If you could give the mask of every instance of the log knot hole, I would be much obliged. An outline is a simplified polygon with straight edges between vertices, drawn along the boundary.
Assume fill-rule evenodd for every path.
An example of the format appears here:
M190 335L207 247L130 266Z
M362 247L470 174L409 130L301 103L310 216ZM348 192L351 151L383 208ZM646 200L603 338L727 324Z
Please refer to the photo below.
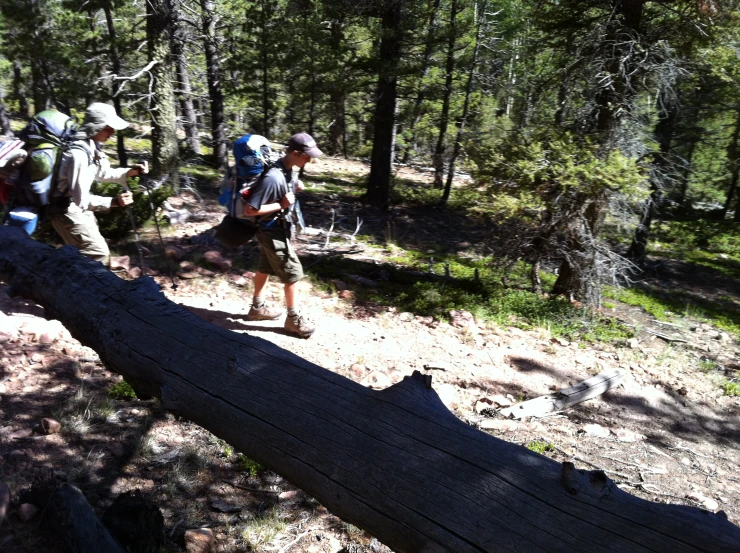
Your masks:
M589 471L577 470L572 462L562 462L562 482L567 492L572 495L576 495L582 492L592 491L600 499L609 495L611 486L610 480L602 470Z

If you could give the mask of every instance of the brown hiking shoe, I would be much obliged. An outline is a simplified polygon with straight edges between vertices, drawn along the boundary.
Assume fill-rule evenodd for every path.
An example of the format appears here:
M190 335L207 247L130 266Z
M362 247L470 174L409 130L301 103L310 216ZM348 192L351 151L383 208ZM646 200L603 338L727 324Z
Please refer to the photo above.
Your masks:
M284 329L302 338L308 338L315 332L315 325L310 320L299 314L295 316L287 316L284 326Z
M284 311L280 309L270 309L265 303L261 307L257 308L252 306L246 317L247 320L274 320L278 319L283 316Z

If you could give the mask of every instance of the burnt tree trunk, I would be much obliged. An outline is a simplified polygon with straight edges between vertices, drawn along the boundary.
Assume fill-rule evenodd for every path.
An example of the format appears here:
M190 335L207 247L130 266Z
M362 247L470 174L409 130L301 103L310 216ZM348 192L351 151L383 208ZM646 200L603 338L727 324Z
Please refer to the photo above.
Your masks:
M21 118L26 119L29 117L29 107L26 95L21 65L18 61L13 61L13 97L18 103L18 113Z
M365 529L399 553L652 553L733 553L740 550L740 528L729 523L724 513L713 514L693 507L652 503L622 491L600 471L580 470L483 433L455 417L444 406L431 386L430 377L417 373L382 391L371 390L307 361L262 339L213 326L168 300L150 277L124 282L100 264L81 256L71 247L56 249L28 238L19 228L0 227L0 277L10 284L13 292L41 304L84 344L94 349L108 368L120 373L141 394L159 397L164 407L197 423L313 495L337 516Z
M4 102L4 96L2 86L0 83L0 134L7 136L14 136L13 132L10 126L10 123L7 111Z

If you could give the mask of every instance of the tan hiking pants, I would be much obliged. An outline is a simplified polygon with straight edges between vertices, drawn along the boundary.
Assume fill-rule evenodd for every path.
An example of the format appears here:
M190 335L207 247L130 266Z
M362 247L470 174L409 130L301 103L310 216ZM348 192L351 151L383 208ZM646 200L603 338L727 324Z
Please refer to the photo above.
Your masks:
M110 251L108 246L100 232L94 213L89 211L78 213L66 213L52 216L51 220L53 227L66 243L76 247L84 255L100 262L107 266L109 262Z

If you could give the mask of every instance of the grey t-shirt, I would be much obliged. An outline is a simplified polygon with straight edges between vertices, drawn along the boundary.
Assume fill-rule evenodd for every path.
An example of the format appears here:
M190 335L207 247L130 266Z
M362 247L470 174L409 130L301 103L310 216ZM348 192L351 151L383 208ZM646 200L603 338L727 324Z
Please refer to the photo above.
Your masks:
M251 190L247 199L247 204L258 211L264 205L279 202L289 190L288 183L291 179L292 173L292 169L286 169L280 159L254 186ZM268 221L275 218L279 212L277 212L256 217L256 221Z

